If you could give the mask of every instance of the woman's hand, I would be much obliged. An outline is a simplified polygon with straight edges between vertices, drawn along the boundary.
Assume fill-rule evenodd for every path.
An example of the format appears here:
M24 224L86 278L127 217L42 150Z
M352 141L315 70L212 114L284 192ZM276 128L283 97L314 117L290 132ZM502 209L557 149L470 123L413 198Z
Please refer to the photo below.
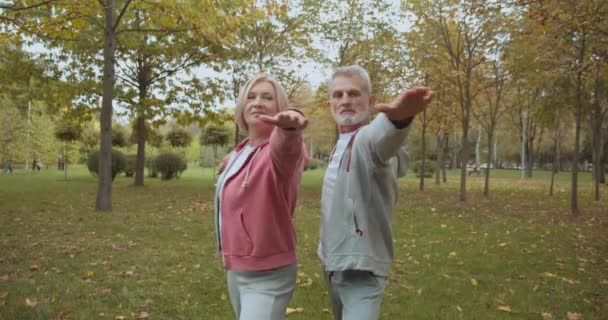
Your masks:
M307 118L300 112L293 109L289 109L278 113L272 116L261 115L257 118L264 122L286 130L295 131L301 131L305 129L308 124Z

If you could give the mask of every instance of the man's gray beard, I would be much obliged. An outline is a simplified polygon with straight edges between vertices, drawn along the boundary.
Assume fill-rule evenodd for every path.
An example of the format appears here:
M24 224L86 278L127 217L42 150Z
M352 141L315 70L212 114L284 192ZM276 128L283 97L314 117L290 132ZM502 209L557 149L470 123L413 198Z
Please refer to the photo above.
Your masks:
M367 112L358 112L352 115L334 115L334 118L337 124L343 126L347 126L359 124L368 120L371 113Z

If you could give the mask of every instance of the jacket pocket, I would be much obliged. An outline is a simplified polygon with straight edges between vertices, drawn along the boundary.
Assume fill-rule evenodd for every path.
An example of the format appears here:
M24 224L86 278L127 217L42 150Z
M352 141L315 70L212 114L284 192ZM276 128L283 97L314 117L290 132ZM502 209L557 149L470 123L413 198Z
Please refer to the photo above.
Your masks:
M254 244L252 254L253 256L264 257L295 250L295 235L288 216L287 213L284 217L273 216L267 217L264 226L257 225L255 230L252 229L251 235Z
M348 234L359 237L363 235L363 231L360 228L360 222L357 217L356 212L355 201L349 198L346 202L346 216L348 221L347 226L348 230Z
M242 211L237 214L231 214L222 216L221 228L222 228L221 237L222 247L225 255L244 256L251 254L253 246L250 236L245 227Z

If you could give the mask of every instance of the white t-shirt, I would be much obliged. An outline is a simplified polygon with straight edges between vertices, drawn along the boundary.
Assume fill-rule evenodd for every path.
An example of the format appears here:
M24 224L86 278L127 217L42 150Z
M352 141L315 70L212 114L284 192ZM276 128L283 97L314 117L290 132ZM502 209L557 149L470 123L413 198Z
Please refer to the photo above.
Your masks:
M355 132L346 133L340 134L339 138L336 144L335 149L328 165L324 178L322 190L321 204L322 220L320 232L320 239L317 253L320 259L324 262L325 256L323 246L324 239L326 238L326 230L324 230L324 226L328 225L329 219L331 213L330 210L331 200L333 196L334 188L340 163L343 154L351 138Z

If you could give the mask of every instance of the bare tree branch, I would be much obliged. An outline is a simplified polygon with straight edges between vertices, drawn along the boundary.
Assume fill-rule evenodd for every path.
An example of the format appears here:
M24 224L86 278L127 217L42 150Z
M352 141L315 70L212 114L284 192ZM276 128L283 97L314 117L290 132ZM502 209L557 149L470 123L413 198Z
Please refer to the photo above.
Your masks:
M23 7L17 7L18 2L16 1L11 5L10 6L6 5L0 5L0 9L7 9L11 11L19 11L31 9L46 5L56 1L58 0L48 0L42 2Z
M194 31L200 29L200 28L175 29L163 29L143 28L134 28L130 29L123 29L116 32L117 35L122 33L129 32L141 32L160 33L174 33L183 32Z
M196 58L198 52L194 52L185 58L182 62L172 69L164 70L151 77L147 84L159 81L165 78L174 74L179 71L195 65L199 62Z
M114 32L119 24L119 23L126 11L126 10L132 1L133 0L127 0L127 1L123 7L115 22L114 27L113 25L112 29Z

